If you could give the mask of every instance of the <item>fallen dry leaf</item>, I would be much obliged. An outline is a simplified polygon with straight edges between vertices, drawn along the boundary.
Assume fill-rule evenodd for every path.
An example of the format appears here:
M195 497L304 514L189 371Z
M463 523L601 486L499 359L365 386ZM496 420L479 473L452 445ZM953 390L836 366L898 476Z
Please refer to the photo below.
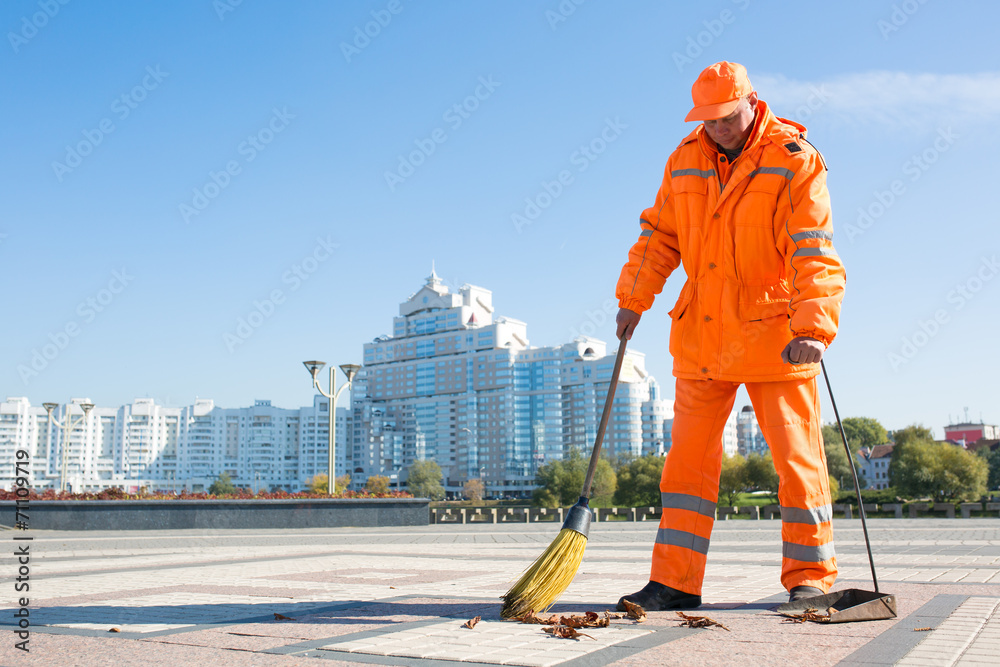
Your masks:
M465 622L462 627L470 629L474 629L474 628L478 623L481 619L481 616L477 616Z
M915 632L930 631L933 629L930 627L920 627L918 628L914 628L913 631Z
M570 639L579 639L579 637L587 637L593 639L595 639L589 635L579 632L574 628L561 625L557 625L549 627L544 627L542 631L551 634L555 637Z
M685 614L682 612L678 611L675 613L683 619L681 627L703 628L704 627L720 627L725 630L730 631L727 627L711 618L704 616L694 616Z
M529 624L552 625L558 624L560 618L556 615L552 615L546 619L537 616L534 611L529 611L521 616L510 619L511 620Z
M826 615L818 613L817 609L811 608L805 610L800 614L789 614L787 618L781 622L786 623L803 623L807 621L818 622L829 622L830 618L829 614Z
M281 620L296 620L296 619L289 617L283 615L278 613L273 613L276 621Z
M624 613L615 612L613 613L607 610L604 613L606 618L611 619L621 619L626 617Z
M622 600L626 608L626 617L634 620L638 623L644 622L648 619L645 611L641 606L626 599Z
M120 631L120 629L116 627L113 627L109 629L108 632L119 633Z
M544 624L562 625L573 628L584 628L607 627L610 622L608 618L601 618L596 612L586 612L582 615L562 616L556 621L549 619L550 622Z
M397 588L393 586L389 586L389 589L395 589Z

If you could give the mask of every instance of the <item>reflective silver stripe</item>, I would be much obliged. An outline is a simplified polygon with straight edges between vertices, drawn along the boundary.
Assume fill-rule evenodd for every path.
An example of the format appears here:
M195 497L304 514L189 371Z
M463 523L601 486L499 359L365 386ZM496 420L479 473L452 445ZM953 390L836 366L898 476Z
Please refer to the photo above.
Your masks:
M791 235L792 240L797 243L802 240L812 238L817 238L832 241L833 237L833 233L819 230L813 230L811 231L804 231Z
M653 231L648 229L647 230L643 230L640 234L640 238L645 237L649 237L652 235Z
M805 509L781 506L781 517L783 522L790 523L816 525L831 521L832 517L832 508L830 504L810 509Z
M655 540L657 544L661 544L686 548L706 556L707 555L709 546L709 540L689 532L671 529L659 528Z
M792 256L838 256L834 248L821 248L807 247L805 248L799 248L794 252Z
M675 170L671 171L671 178L688 175L698 176L702 178L708 178L713 177L716 173L714 169L704 170L693 168L689 168L687 169Z
M778 167L760 167L752 172L751 172L750 177L752 178L758 174L770 174L779 175L789 180L792 180L794 176L794 172L786 168Z
M820 562L835 558L835 552L834 545L830 543L818 546L809 546L788 542L783 542L783 557L806 562Z
M694 495L675 493L665 493L661 492L661 504L664 509L679 509L692 511L714 519L715 517L716 503L707 500Z

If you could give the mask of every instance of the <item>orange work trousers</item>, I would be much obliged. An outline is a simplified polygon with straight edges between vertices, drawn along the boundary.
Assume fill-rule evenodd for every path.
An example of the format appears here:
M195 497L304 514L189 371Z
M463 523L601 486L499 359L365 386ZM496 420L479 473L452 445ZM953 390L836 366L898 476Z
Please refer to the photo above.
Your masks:
M708 549L717 504L723 447L723 432L734 403L739 383L713 380L690 380L677 378L671 448L667 455L660 483L663 510L652 558L651 580L694 595L701 595ZM783 550L781 582L786 589L805 584L828 592L836 579L837 571L831 524L832 512L828 472L822 438L816 377L805 379L745 383L755 412L771 452L779 479Z

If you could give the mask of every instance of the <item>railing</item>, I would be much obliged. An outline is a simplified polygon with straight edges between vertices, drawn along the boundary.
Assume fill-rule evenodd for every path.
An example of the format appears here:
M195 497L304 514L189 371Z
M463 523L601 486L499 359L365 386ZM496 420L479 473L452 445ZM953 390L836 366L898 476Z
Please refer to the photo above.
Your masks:
M467 507L447 508L430 508L430 524L517 523L532 523L547 522L561 524L565 517L565 508L511 507ZM863 504L866 515L892 513L894 518L904 518L904 508L909 519L927 516L943 518L956 518L956 505L951 503L914 502L910 503ZM636 507L628 508L615 507L592 509L594 522L623 521L660 521L661 507ZM780 505L757 506L750 505L741 507L717 506L714 518L721 521L746 517L752 520L769 520L780 519ZM973 512L996 512L1000 517L1000 502L960 503L958 507L961 518L971 518ZM856 505L848 504L834 504L832 507L834 518L856 519Z

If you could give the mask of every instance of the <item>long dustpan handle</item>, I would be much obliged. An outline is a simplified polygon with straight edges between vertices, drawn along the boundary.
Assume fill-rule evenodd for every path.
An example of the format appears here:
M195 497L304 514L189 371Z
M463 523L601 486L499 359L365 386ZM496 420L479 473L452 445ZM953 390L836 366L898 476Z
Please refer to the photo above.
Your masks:
M839 414L833 394L825 364L821 358L821 365L826 383L830 396L837 422L852 471L853 479L859 505L859 512L861 519L873 581L875 592L879 592L875 569L866 522L866 516L857 473L853 458Z
M601 419L597 433L581 497L589 498L606 428L608 423L615 393L625 353L627 340L623 337L620 341L619 347Z

